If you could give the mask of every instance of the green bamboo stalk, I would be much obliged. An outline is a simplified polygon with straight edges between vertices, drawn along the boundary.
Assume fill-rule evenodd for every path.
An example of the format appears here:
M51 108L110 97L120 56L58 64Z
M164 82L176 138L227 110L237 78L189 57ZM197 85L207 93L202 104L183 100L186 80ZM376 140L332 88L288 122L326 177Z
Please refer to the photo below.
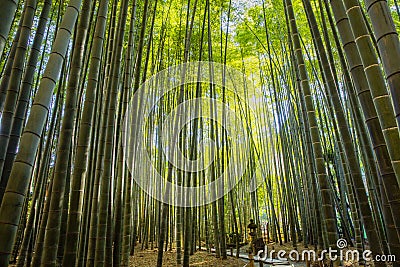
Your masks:
M6 97L3 110L0 131L0 173L2 173L11 131L12 127L13 119L17 101L20 90L20 82L22 77L26 56L26 52L28 48L28 43L30 35L37 4L37 0L31 0L26 2L24 14L22 20L20 36L17 44L11 72L10 76L10 80L8 84ZM8 179L2 177L0 187L0 204L3 198L6 185L7 185Z
M41 137L48 111L53 90L60 76L61 69L66 53L70 37L74 27L80 10L81 0L71 0L69 5L66 10L53 46L52 52L48 61L45 72L42 79L32 107L28 121L21 139L20 151L17 156L10 175L13 179L8 182L0 210L0 234L1 238L0 247L0 265L6 266L8 263L12 246L15 240L17 227L22 211L22 207L28 188L28 183L39 142Z
M2 7L0 15L0 19L2 23L0 27L0 58L2 57L10 29L11 29L12 24L18 5L19 1L17 0L2 0L1 5Z

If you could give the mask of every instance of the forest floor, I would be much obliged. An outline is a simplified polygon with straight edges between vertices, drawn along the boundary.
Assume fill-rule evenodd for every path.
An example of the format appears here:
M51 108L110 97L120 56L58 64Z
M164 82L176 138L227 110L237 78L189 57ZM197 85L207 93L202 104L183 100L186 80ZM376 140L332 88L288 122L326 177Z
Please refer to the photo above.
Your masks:
M226 260L222 260L215 257L214 253L209 253L205 251L197 251L194 255L190 256L190 266L225 267L242 267L246 265L249 261L247 260L248 254L244 251L247 251L247 245L241 248L240 258L233 257L229 256L231 252L227 250L229 258ZM157 249L141 250L139 249L135 251L135 255L131 259L131 267L152 267L156 266L157 258ZM176 266L176 250L174 249L171 251L164 252L163 261L163 266ZM291 242L282 245L276 244L269 244L267 249L275 249L276 251L283 250L288 252L293 249ZM304 267L306 266L304 262L291 262L290 264L286 265L282 262L279 265L277 261L277 265L273 265L264 263L263 266L288 266ZM298 250L302 251L305 247L301 244L298 244ZM255 265L257 267L260 265L256 262ZM236 251L235 249L233 255L236 255ZM139 248L140 244L135 247Z
M198 251L194 255L190 256L190 266L225 267L242 267L246 264L243 260L232 257L230 257L226 260L222 260L217 258L212 254L206 252ZM152 267L156 266L157 258L157 249L152 250L147 250L139 251L135 252L135 256L131 257L131 267ZM163 261L163 266L176 266L176 250L164 252Z

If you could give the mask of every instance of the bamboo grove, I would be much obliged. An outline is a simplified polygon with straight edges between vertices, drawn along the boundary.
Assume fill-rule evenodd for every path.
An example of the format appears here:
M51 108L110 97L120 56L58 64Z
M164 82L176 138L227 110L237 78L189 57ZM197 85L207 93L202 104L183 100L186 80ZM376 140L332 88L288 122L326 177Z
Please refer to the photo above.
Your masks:
M132 266L138 250L157 249L157 260L151 266L162 266L166 251L176 250L176 264L189 267L189 257L202 248L226 260L230 246L237 252L250 240L246 225L252 218L258 226L258 232L268 243L302 245L320 251L329 247L336 248L338 239L342 238L359 251L370 249L374 255L396 255L396 262L374 262L375 266L400 266L400 44L397 30L400 26L400 10L398 0L150 0L0 0L0 266ZM236 70L239 75L230 75L226 67L207 78L221 83L199 81L200 73L182 77L187 82L174 84L174 79L155 75L174 66L192 62L208 62L204 66L214 69L219 64ZM185 157L194 162L200 158L207 167L195 172L178 169L165 151L164 140L174 140ZM213 119L199 117L176 129L181 119L173 117L167 126L168 115L181 104L200 97L207 98L211 102L192 106L189 113L218 115ZM214 190L204 190L190 198L181 192L165 189L166 183L184 187L200 187L210 183L215 184ZM207 193L214 200L202 205L174 205L172 200L193 203L205 198ZM156 92L163 94L144 120L144 103L155 103ZM228 88L232 80L239 81L241 98ZM217 108L211 101L216 99L228 107L233 115ZM239 128L229 132L220 124L228 120ZM145 190L139 181L144 182L153 191ZM135 148L127 152L127 141ZM166 83L175 89L165 92ZM135 149L138 143L144 146L144 150ZM163 134L170 125L174 130ZM338 266L338 262L324 262Z

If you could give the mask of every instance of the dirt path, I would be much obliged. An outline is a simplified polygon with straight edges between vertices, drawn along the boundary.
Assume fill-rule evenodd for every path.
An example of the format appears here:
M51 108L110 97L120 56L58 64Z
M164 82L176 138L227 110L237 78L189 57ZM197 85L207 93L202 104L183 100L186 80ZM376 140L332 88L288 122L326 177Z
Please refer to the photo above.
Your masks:
M242 267L246 264L243 260L230 257L226 260L217 259L214 255L206 252L199 251L190 257L190 266L225 267ZM155 267L157 260L157 250L146 250L137 252L136 255L131 258L131 267ZM163 266L176 266L176 251L171 252L164 252L163 262Z

